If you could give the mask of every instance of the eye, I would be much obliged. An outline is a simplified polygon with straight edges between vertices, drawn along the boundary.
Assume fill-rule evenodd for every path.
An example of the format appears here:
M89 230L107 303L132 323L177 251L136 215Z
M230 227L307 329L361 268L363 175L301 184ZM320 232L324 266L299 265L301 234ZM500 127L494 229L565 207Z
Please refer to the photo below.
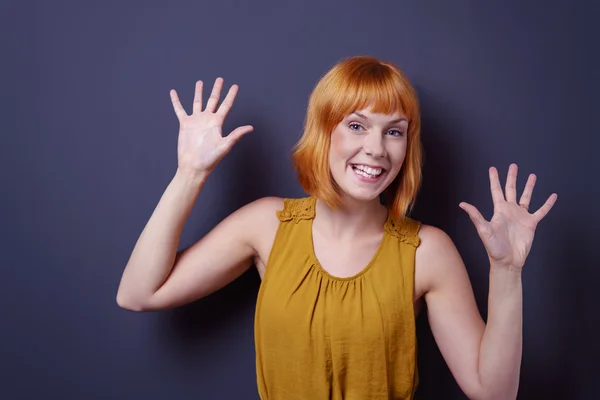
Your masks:
M386 132L392 136L397 136L397 137L405 135L403 134L405 133L400 130L394 129Z
M360 124L356 123L351 123L348 125L351 130L356 131L362 128L362 126Z

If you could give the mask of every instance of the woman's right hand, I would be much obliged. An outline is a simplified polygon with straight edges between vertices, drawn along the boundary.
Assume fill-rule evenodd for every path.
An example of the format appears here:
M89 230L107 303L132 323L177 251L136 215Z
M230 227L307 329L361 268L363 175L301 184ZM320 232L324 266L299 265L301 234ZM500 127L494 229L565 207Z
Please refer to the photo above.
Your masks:
M237 84L232 86L220 106L217 108L223 84L223 78L217 78L204 110L202 110L202 94L203 82L199 80L196 84L192 114L188 115L182 106L175 90L170 91L171 100L176 114L180 123L178 143L178 170L184 172L195 175L203 175L208 174L242 136L252 131L253 127L249 125L238 127L225 137L222 136L222 128L224 120L232 106L238 90Z

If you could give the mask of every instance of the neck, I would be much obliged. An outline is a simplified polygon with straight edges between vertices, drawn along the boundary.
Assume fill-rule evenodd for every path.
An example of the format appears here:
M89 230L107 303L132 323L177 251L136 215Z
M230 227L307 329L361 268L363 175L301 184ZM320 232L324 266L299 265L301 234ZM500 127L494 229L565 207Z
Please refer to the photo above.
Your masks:
M385 206L381 204L378 198L367 202L362 202L342 197L342 204L335 209L330 208L326 203L318 199L316 203L316 219L321 230L326 231L328 235L337 238L348 238L377 233L381 230L387 218L388 212Z

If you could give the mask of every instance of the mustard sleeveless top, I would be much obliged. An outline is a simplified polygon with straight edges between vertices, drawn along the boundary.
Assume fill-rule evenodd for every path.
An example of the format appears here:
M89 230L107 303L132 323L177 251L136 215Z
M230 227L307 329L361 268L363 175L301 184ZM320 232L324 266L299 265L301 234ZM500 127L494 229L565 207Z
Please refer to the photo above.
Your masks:
M312 224L315 214L316 198L309 197L298 199L284 199L284 210L276 212L280 222L258 295L255 317L255 336L257 381L260 398L264 400L343 400L412 399L418 383L416 330L413 300L415 251L421 241L417 235L421 223L406 217L400 224L389 215L384 227L384 236L371 262L359 274L343 278L330 275L320 265L315 255L312 240Z

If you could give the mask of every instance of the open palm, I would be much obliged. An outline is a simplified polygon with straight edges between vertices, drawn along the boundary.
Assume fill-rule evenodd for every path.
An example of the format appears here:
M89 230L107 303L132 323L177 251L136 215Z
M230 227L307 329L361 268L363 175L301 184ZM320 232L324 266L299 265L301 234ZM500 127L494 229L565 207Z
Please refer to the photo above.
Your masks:
M171 90L170 94L174 110L180 123L178 146L178 166L180 170L199 172L210 172L224 155L228 153L236 142L244 135L253 130L252 126L248 125L239 127L226 136L222 137L222 128L224 121L232 106L238 91L238 85L232 86L220 106L218 105L223 85L223 79L219 77L216 80L204 110L202 110L202 97L203 81L198 81L196 85L193 103L192 115L188 115L182 106L175 90Z
M519 203L516 200L517 196L516 183L518 168L517 164L510 164L504 195L501 187L497 171L494 166L489 169L491 192L494 205L494 214L490 221L486 221L477 208L462 201L459 206L466 211L473 222L488 254L491 264L515 268L522 268L528 255L532 245L537 224L546 216L556 202L558 196L553 192L541 208L532 214L528 210L536 179L536 175L530 174Z

